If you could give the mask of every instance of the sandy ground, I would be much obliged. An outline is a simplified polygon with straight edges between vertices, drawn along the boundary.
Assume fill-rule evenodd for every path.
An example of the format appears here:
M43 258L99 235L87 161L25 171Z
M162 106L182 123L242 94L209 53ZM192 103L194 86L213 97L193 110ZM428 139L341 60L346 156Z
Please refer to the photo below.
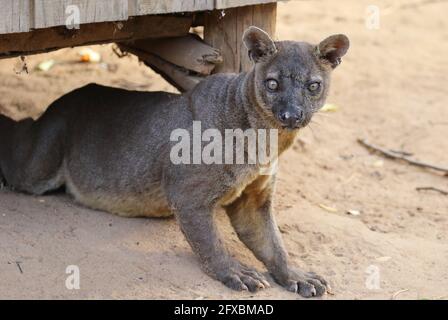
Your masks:
M300 139L281 161L276 206L279 225L292 261L300 267L318 272L330 280L335 294L323 299L389 299L394 296L399 299L446 299L448 294L448 197L436 192L419 192L415 188L430 186L448 190L448 178L438 173L413 167L372 154L355 141L359 136L390 149L404 150L413 154L415 158L436 164L448 166L448 101L446 83L448 71L448 22L444 15L448 10L447 1L375 1L381 11L380 30L369 30L365 26L366 7L372 2L355 0L329 1L302 1L279 4L277 39L306 40L316 42L333 33L346 33L353 42L349 54L335 73L329 101L339 107L338 111L317 116L311 128L303 130ZM233 292L204 274L173 219L126 219L80 207L63 195L33 197L2 190L0 194L0 298L246 298L299 299L297 295L286 292L277 285L256 294ZM157 76L132 58L117 59L108 46L93 47L102 53L105 64L77 64L76 48L26 58L30 73L15 74L21 67L18 59L0 61L0 110L13 117L38 116L52 100L70 90L90 82L143 90L173 90ZM219 214L220 225L231 251L242 260L264 270L262 266L236 238L225 216ZM79 265L81 277L81 290L67 290L65 285L67 265ZM34 72L35 65L51 57L60 62L48 72ZM347 215L346 210L359 210L359 216ZM379 287L374 287L375 279L379 280Z

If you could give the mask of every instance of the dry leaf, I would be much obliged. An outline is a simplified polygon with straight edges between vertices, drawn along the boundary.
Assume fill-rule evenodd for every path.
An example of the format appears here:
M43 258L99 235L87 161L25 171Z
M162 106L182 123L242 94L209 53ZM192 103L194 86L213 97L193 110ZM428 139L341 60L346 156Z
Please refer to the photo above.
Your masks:
M78 54L80 57L81 62L91 62L96 63L101 61L101 55L97 52L89 48L82 48L78 53Z
M320 110L320 111L325 112L334 112L339 110L339 107L337 105L330 103L326 103Z
M43 61L36 66L36 70L46 72L50 70L55 64L55 60L51 59L49 60L47 60Z
M324 105L321 109L322 112L334 112L338 110L339 108L338 106L330 103L328 103Z
M351 215L356 216L360 215L360 211L358 210L349 210L348 209L347 214Z
M329 212L333 212L334 213L338 211L337 208L332 207L324 205L325 204L318 204L319 206L320 207L325 210Z
M385 262L391 259L391 257L389 256L382 256L384 257L379 257L375 259L380 262Z
M391 299L394 300L396 299L399 294L409 291L409 289L402 289L404 290L400 290L396 292L393 294Z
M384 163L384 161L382 160L378 160L374 162L373 165L373 166L378 168L383 167Z

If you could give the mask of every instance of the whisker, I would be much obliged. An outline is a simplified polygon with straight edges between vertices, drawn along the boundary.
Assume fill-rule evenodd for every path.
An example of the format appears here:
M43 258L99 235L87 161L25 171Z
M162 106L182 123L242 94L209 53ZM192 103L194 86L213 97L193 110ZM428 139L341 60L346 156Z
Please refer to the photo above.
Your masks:
M312 128L311 124L316 124L312 122L310 122L307 127L308 128L310 129L313 139L314 139L318 142L320 142L319 138L318 137L315 133L313 128Z
M331 117L331 115L323 112L316 112L312 115L317 116L317 115L320 116L327 117Z

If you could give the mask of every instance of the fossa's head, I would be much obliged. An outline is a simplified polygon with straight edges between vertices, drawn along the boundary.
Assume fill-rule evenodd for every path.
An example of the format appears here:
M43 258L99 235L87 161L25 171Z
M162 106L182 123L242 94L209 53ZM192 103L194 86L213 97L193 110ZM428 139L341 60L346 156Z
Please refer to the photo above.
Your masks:
M250 59L255 63L254 71L254 93L258 109L279 126L290 129L297 129L305 126L310 122L312 115L324 105L329 86L331 72L341 61L341 57L345 55L349 47L349 39L344 35L340 34L331 36L316 45L303 42L287 41L274 42L267 33L256 27L249 27L243 35L243 41L247 48Z

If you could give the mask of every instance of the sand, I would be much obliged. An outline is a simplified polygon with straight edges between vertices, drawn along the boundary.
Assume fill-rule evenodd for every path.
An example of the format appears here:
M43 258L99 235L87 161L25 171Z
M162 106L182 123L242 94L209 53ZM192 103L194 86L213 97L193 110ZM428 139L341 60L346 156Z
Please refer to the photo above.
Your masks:
M322 299L448 299L448 196L432 191L416 191L417 187L433 187L448 190L448 178L439 173L410 166L369 152L357 143L357 138L365 138L386 148L408 151L417 159L431 163L448 166L448 101L446 83L448 71L448 22L444 15L448 10L447 1L376 1L381 11L380 28L372 30L365 27L366 6L371 2L353 0L329 1L296 1L279 4L277 38L316 42L333 33L345 33L350 37L352 46L342 65L335 71L329 102L337 106L337 111L316 116L310 127L303 130L297 143L281 160L275 208L279 225L292 262L302 268L320 273L330 281L335 293ZM221 299L234 298L301 299L298 295L287 292L277 285L257 293L235 292L204 274L179 229L175 219L127 219L81 207L62 194L38 197L19 194L3 189L0 193L0 298L52 298ZM74 88L93 82L139 90L174 90L159 77L132 57L118 58L112 52L110 45L91 47L103 54L104 64L77 64L76 49L65 49L53 53L33 56L26 59L30 73L15 74L21 69L20 59L0 60L0 111L17 119L29 116L37 117L51 101ZM230 251L241 260L267 271L237 239L222 211L217 219ZM68 290L65 285L68 265L77 265L80 271L80 290ZM33 67L49 58L59 62L47 72L36 72ZM359 211L359 215L346 214L349 209Z

